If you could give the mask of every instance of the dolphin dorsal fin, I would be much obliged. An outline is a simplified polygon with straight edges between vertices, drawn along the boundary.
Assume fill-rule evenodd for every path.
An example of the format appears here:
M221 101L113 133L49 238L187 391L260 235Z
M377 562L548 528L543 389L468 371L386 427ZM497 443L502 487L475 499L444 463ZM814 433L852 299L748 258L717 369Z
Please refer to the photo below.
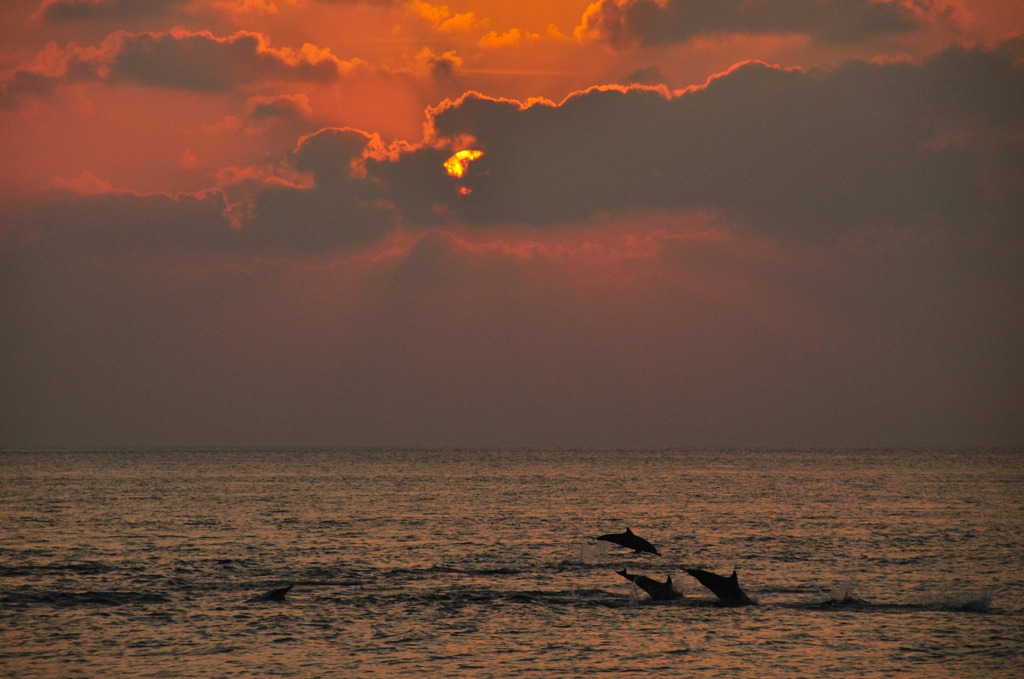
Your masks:
M734 570L729 578L731 580L737 580L737 573L735 569Z
M626 529L626 533L632 535L632 532L630 528L628 526Z

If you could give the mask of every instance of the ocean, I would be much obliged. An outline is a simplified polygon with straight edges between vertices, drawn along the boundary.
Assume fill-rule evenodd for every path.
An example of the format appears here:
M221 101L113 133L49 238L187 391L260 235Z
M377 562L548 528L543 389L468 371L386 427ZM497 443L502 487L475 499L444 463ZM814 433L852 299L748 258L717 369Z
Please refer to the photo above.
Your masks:
M707 676L883 676L964 677L1020 676L1024 662L1024 450L357 450L0 451L0 675L16 677L434 677ZM683 569L695 566L728 576L735 568L740 585L758 604L728 608ZM620 569L662 580L671 577L682 598L657 602L615 572ZM629 528L654 544L661 556L634 552L593 538ZM253 600L269 589L292 584L284 601Z

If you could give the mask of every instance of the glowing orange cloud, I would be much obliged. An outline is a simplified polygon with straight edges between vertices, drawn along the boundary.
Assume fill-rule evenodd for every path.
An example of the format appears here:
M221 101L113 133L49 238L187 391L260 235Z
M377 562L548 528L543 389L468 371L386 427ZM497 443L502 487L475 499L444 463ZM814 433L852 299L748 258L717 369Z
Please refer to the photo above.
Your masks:
M451 176L459 178L463 177L470 162L474 161L483 156L483 152L478 150L465 149L457 152L444 162L444 166L448 174Z

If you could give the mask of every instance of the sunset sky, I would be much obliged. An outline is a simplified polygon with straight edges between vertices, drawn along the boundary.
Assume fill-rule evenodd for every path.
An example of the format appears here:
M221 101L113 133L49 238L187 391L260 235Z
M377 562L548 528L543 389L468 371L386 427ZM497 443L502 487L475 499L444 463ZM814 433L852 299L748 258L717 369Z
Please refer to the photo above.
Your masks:
M594 446L703 446L1024 445L1024 4L1016 0L655 0L432 2L386 0L6 0L0 11L0 448L205 445Z

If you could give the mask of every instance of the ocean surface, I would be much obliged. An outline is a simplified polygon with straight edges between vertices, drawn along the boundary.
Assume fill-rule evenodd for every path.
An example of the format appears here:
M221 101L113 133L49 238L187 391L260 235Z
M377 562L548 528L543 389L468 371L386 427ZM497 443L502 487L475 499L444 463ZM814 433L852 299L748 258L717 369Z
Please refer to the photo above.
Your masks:
M17 677L444 676L543 677L580 676L835 676L1020 677L1024 666L1024 451L1018 450L213 450L0 452L0 675ZM740 584L759 605L725 608L683 568L699 567L727 575L736 568ZM622 568L662 580L670 576L684 598L658 603L615 573ZM651 541L662 555L638 554L593 538L628 528ZM282 602L251 600L274 587L294 585Z

